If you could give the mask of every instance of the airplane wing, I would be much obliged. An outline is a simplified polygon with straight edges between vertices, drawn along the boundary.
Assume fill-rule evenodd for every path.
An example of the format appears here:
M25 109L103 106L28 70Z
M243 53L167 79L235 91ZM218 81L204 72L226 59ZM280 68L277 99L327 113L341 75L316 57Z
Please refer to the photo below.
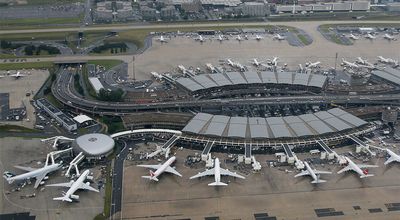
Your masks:
M385 164L383 165L386 165L390 163L395 161L400 162L400 161L392 156L391 157L383 163Z
M146 168L155 169L156 170L162 166L163 165L137 165L138 167L142 167Z
M308 170L304 170L298 174L294 176L295 178L298 177L308 175L310 175L310 172Z
M36 170L35 168L29 167L20 166L16 165L18 166L14 166L15 168L30 172Z
M83 189L92 191L96 192L100 192L98 190L94 188L87 184L83 183L81 183L79 187L79 189Z
M349 165L344 168L338 171L337 174L338 174L348 171L353 170L353 168Z
M360 169L367 168L376 168L380 166L375 165L371 165L361 164L357 164L357 165Z
M50 184L45 186L49 186L62 187L67 187L68 188L72 186L73 182L73 181L64 183Z
M221 175L225 175L232 176L238 178L244 179L246 178L242 176L230 171L226 169L220 168L220 171Z
M181 177L183 176L173 168L170 166L168 166L165 171L166 172L174 174Z
M314 173L317 174L332 174L332 172L326 171L314 170Z
M189 179L199 178L200 177L214 175L215 173L215 168L211 168L213 169L209 169L203 172L199 173L198 174L191 177Z
M34 188L38 188L39 185L45 177L47 173L42 173L38 175L34 178L36 178L36 182L35 183Z

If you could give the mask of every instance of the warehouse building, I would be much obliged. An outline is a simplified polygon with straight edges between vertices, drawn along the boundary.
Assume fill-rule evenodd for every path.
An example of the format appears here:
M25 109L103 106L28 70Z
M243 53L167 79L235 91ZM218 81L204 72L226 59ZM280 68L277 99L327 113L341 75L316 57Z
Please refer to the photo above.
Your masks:
M382 81L383 82L388 83L397 87L399 87L400 85L400 71L389 67L382 70L376 70L372 71L371 75L371 79L378 81Z

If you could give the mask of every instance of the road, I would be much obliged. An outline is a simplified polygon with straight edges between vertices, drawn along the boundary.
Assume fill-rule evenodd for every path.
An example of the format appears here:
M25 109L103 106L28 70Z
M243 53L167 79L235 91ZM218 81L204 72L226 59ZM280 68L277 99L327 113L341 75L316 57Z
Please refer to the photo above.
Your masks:
M8 34L31 33L58 32L64 32L87 31L98 31L121 30L138 30L145 29L172 28L190 28L217 27L222 26L227 27L250 26L273 25L283 25L296 27L300 28L308 26L313 26L314 31L319 25L324 24L337 24L360 23L396 23L400 24L400 21L370 21L350 20L348 21L310 21L288 22L243 22L221 23L197 23L193 24L189 23L181 24L162 24L132 25L111 25L103 26L81 27L58 28L36 29L5 30L0 30L0 34ZM306 32L309 30L305 30Z
M251 98L235 98L223 99L201 100L190 100L169 102L140 104L134 103L118 103L120 102L113 103L86 99L77 94L74 90L72 80L72 74L63 70L60 73L55 85L52 88L52 92L55 97L64 104L76 109L91 113L96 113L104 115L116 115L133 112L142 111L177 110L184 108L220 108L224 106L262 105L291 104L320 104L324 103L347 104L386 104L399 105L400 94L359 95L328 95L324 94L320 95L290 96L269 97Z

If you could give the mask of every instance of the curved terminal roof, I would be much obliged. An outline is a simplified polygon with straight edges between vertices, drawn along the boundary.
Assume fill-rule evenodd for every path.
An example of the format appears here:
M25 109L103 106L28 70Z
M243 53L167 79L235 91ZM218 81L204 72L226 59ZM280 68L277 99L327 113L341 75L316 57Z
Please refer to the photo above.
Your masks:
M293 138L323 135L334 132L339 132L359 127L367 124L367 122L339 108L335 108L327 111L323 111L312 114L305 114L297 116L275 117L264 118L258 117L231 117L219 115L214 115L203 113L197 113L181 131L193 134L212 136L223 137L249 139L266 139Z
M86 134L81 136L74 140L73 145L74 148L78 151L82 151L85 155L92 156L101 156L105 155L114 149L115 143L114 141L110 136L98 133L93 133L91 134Z
M195 92L201 90L214 88L219 87L236 85L257 84L278 84L289 85L306 86L318 88L323 88L326 82L327 78L326 76L314 74L306 74L291 72L282 72L278 73L270 72L263 72L259 73L250 71L242 73L236 72L230 72L223 74L205 74L197 75L193 77L189 78L180 78L176 80L176 83L183 87L191 92Z

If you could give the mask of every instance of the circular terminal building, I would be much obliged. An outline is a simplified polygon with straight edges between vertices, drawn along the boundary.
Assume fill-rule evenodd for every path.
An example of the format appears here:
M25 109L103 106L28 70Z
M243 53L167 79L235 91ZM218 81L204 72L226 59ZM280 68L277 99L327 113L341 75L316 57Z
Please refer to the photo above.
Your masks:
M99 159L103 157L107 156L112 152L115 145L115 143L113 139L109 136L104 134L97 133L94 133L90 134L86 134L81 136L77 138L72 142L72 146L75 153L83 152L83 153L87 159Z

